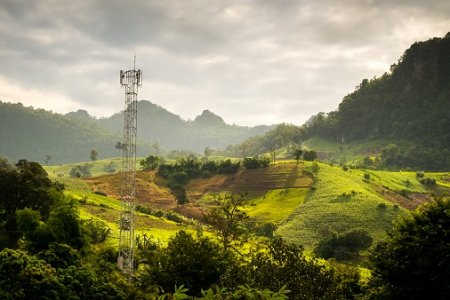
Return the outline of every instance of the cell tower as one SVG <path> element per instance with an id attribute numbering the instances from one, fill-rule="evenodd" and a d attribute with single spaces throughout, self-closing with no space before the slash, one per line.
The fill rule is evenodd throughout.
<path id="1" fill-rule="evenodd" d="M 135 63 L 135 56 L 133 70 L 124 71 L 120 70 L 120 84 L 125 87 L 124 129 L 123 130 L 122 153 L 122 179 L 121 204 L 119 246 L 118 266 L 127 274 L 134 274 L 134 213 L 136 202 L 136 185 L 135 181 L 136 165 L 136 145 L 137 123 L 137 103 L 138 87 L 142 85 L 142 81 L 141 70 L 136 70 Z"/>

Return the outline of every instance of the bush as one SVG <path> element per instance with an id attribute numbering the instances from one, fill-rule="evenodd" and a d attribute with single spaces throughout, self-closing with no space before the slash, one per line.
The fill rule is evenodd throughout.
<path id="1" fill-rule="evenodd" d="M 199 296 L 202 288 L 205 289 L 214 284 L 219 283 L 221 277 L 232 263 L 226 253 L 222 250 L 220 246 L 208 238 L 204 237 L 195 238 L 190 234 L 184 231 L 179 231 L 175 236 L 170 239 L 167 248 L 161 250 L 149 261 L 149 265 L 143 272 L 142 283 L 148 286 L 154 285 L 158 285 L 162 287 L 164 291 L 174 292 L 174 286 L 184 284 L 194 295 Z"/>
<path id="2" fill-rule="evenodd" d="M 345 232 L 341 234 L 335 233 L 331 233 L 330 236 L 320 241 L 314 250 L 315 254 L 325 259 L 334 258 L 341 260 L 354 259 L 352 258 L 358 257 L 360 251 L 366 249 L 370 246 L 372 242 L 372 238 L 366 230 L 356 228 Z"/>
<path id="3" fill-rule="evenodd" d="M 79 165 L 74 167 L 70 170 L 69 175 L 73 178 L 87 178 L 92 176 L 90 170 L 92 166 L 87 164 L 83 165 Z"/>
<path id="4" fill-rule="evenodd" d="M 111 163 L 107 165 L 104 167 L 104 171 L 108 173 L 115 173 L 116 171 L 116 166 L 114 162 L 111 162 Z"/>
<path id="5" fill-rule="evenodd" d="M 253 157 L 247 157 L 243 159 L 243 165 L 245 169 L 256 169 L 266 167 L 268 167 L 270 163 L 270 158 L 266 157 L 262 157 L 257 156 Z"/>
<path id="6" fill-rule="evenodd" d="M 387 205 L 384 203 L 380 203 L 377 205 L 377 209 L 381 211 L 385 211 L 387 209 Z"/>
<path id="7" fill-rule="evenodd" d="M 303 159 L 306 161 L 314 161 L 317 157 L 317 153 L 315 151 L 311 150 L 305 150 L 303 154 Z"/>
<path id="8" fill-rule="evenodd" d="M 436 182 L 435 178 L 423 178 L 419 180 L 420 183 L 424 185 L 431 186 L 435 185 L 436 183 Z"/>
<path id="9" fill-rule="evenodd" d="M 366 173 L 368 172 L 364 173 L 363 178 L 367 180 L 370 180 L 370 173 Z"/>
<path id="10" fill-rule="evenodd" d="M 140 163 L 141 166 L 144 171 L 149 170 L 155 170 L 160 165 L 164 163 L 164 160 L 161 158 L 157 156 L 150 155 L 144 159 L 141 160 Z"/>

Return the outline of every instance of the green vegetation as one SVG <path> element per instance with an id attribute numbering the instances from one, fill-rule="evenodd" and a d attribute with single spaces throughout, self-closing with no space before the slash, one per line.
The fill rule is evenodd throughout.
<path id="1" fill-rule="evenodd" d="M 373 272 L 371 283 L 371 299 L 447 299 L 450 295 L 450 261 L 448 257 L 450 249 L 449 239 L 450 235 L 450 200 L 437 199 L 433 202 L 412 213 L 395 224 L 394 228 L 388 235 L 388 240 L 377 245 L 371 255 L 370 261 Z"/>
<path id="2" fill-rule="evenodd" d="M 325 237 L 331 231 L 341 233 L 354 228 L 362 228 L 368 231 L 375 241 L 379 241 L 385 237 L 385 231 L 390 228 L 391 221 L 402 213 L 403 209 L 395 209 L 392 203 L 387 202 L 372 184 L 363 181 L 363 171 L 359 170 L 344 171 L 340 168 L 319 163 L 320 170 L 314 184 L 305 200 L 304 204 L 299 206 L 275 232 L 308 248 L 313 248 L 315 243 Z M 379 203 L 386 203 L 387 210 L 381 212 L 376 208 Z"/>

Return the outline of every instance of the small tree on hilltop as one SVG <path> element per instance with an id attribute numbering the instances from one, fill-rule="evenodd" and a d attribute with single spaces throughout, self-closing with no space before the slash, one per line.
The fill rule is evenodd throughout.
<path id="1" fill-rule="evenodd" d="M 307 161 L 314 161 L 317 157 L 317 153 L 315 151 L 311 150 L 305 150 L 303 154 L 303 159 Z"/>
<path id="2" fill-rule="evenodd" d="M 298 164 L 301 157 L 303 153 L 303 150 L 300 148 L 295 148 L 293 151 L 293 156 L 296 160 L 297 165 Z"/>
<path id="3" fill-rule="evenodd" d="M 97 151 L 94 149 L 90 151 L 90 158 L 92 161 L 96 161 L 98 157 L 98 151 Z"/>

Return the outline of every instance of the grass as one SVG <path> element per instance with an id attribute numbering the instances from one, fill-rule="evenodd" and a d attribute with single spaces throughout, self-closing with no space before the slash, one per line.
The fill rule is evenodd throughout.
<path id="1" fill-rule="evenodd" d="M 245 210 L 249 216 L 263 222 L 270 222 L 275 224 L 279 224 L 289 216 L 297 207 L 303 203 L 308 191 L 308 188 L 290 188 L 286 189 L 278 189 L 270 190 L 260 197 L 250 198 L 250 205 L 245 208 Z"/>
<path id="2" fill-rule="evenodd" d="M 330 230 L 341 232 L 354 228 L 362 228 L 367 230 L 376 241 L 383 239 L 386 231 L 390 228 L 393 219 L 404 213 L 403 209 L 394 207 L 392 203 L 387 201 L 375 191 L 371 184 L 363 181 L 361 176 L 364 171 L 344 171 L 340 168 L 320 163 L 320 170 L 314 187 L 310 192 L 303 205 L 298 206 L 283 225 L 276 232 L 292 241 L 302 244 L 308 248 L 313 248 L 326 232 Z M 385 209 L 378 208 L 380 203 L 385 204 Z"/>
<path id="3" fill-rule="evenodd" d="M 372 157 L 379 154 L 383 147 L 394 142 L 387 140 L 378 140 L 362 141 L 346 143 L 339 143 L 341 144 L 324 139 L 315 137 L 307 140 L 302 143 L 303 147 L 319 152 L 323 152 L 327 159 L 333 159 L 345 163 L 355 163 L 360 161 L 367 156 Z"/>
<path id="4" fill-rule="evenodd" d="M 93 177 L 107 174 L 111 174 L 105 171 L 106 167 L 113 162 L 116 168 L 116 172 L 122 170 L 122 158 L 117 158 L 113 158 L 93 161 L 89 161 L 59 165 L 44 166 L 44 168 L 48 174 L 55 177 L 60 176 L 64 177 L 68 176 L 71 169 L 76 166 L 87 165 L 91 167 L 90 172 Z M 139 169 L 140 167 L 139 163 L 142 158 L 137 158 L 136 163 L 136 168 Z"/>
<path id="5" fill-rule="evenodd" d="M 291 241 L 303 244 L 309 252 L 328 230 L 342 232 L 356 227 L 366 229 L 376 241 L 382 240 L 391 226 L 392 220 L 406 212 L 404 203 L 415 204 L 412 199 L 400 195 L 401 193 L 425 195 L 435 191 L 420 184 L 414 172 L 397 172 L 351 169 L 345 172 L 342 168 L 319 163 L 320 169 L 314 181 L 306 171 L 311 165 L 310 161 L 297 164 L 292 161 L 280 161 L 266 168 L 254 170 L 244 170 L 232 175 L 221 175 L 193 180 L 187 185 L 187 192 L 194 205 L 206 207 L 213 205 L 211 193 L 240 192 L 248 192 L 249 205 L 244 209 L 250 217 L 264 223 L 271 222 L 278 226 L 276 233 Z M 106 175 L 101 169 L 112 160 L 96 161 L 92 169 L 96 177 L 86 180 L 70 178 L 67 174 L 57 176 L 63 172 L 69 172 L 72 165 L 45 167 L 51 177 L 65 184 L 67 194 L 81 201 L 80 212 L 82 218 L 97 218 L 106 222 L 113 229 L 112 244 L 118 237 L 118 221 L 120 213 L 120 202 L 117 198 L 120 193 L 119 174 Z M 136 234 L 151 236 L 164 244 L 181 229 L 194 232 L 194 226 L 181 226 L 165 219 L 137 213 Z M 155 175 L 151 172 L 139 172 L 137 177 L 138 181 L 138 196 L 146 205 L 169 208 L 173 200 L 167 189 L 158 184 Z M 446 173 L 426 173 L 425 177 L 433 177 L 437 179 L 437 186 L 447 191 L 450 186 L 450 176 Z M 108 196 L 96 194 L 92 190 L 106 191 Z M 364 173 L 369 173 L 369 179 L 364 179 Z"/>

